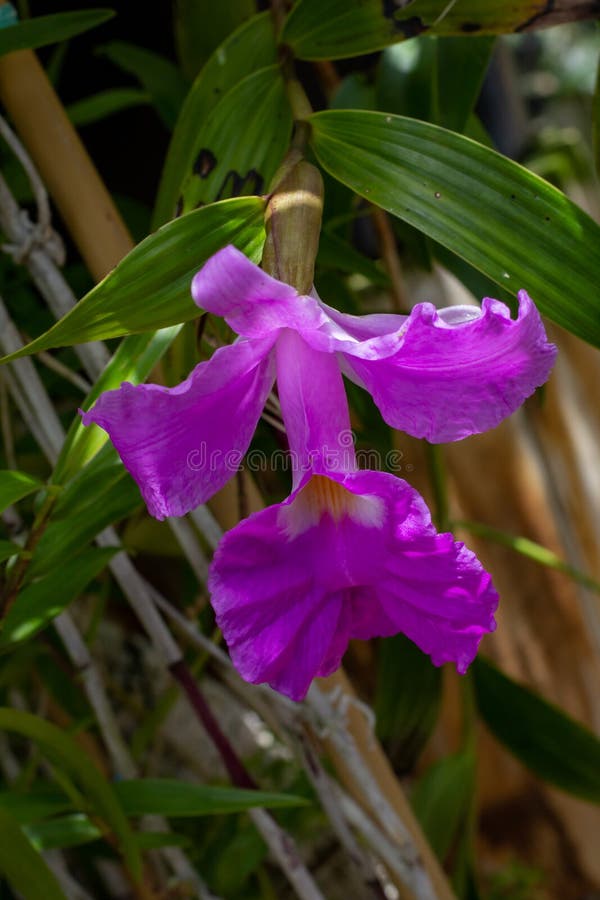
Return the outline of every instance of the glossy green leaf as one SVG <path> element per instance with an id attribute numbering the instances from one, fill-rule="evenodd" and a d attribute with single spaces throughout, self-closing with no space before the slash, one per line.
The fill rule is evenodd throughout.
<path id="1" fill-rule="evenodd" d="M 270 182 L 282 160 L 290 141 L 292 117 L 279 65 L 259 69 L 242 80 L 225 95 L 204 122 L 199 124 L 195 142 L 196 150 L 191 168 L 187 172 L 181 188 L 181 196 L 178 202 L 179 212 L 189 212 L 199 205 L 240 195 L 266 193 Z"/>
<path id="2" fill-rule="evenodd" d="M 147 105 L 151 100 L 150 93 L 137 88 L 116 88 L 99 92 L 69 105 L 66 111 L 71 121 L 77 128 L 100 121 L 113 114 L 141 105 Z"/>
<path id="3" fill-rule="evenodd" d="M 174 216 L 185 178 L 192 171 L 194 163 L 202 146 L 198 141 L 200 123 L 204 123 L 222 98 L 245 77 L 261 68 L 276 63 L 276 49 L 271 18 L 268 12 L 251 19 L 227 38 L 212 55 L 195 80 L 185 100 L 175 127 L 162 174 L 153 219 L 153 229 L 163 224 Z"/>
<path id="4" fill-rule="evenodd" d="M 78 743 L 69 735 L 56 726 L 35 715 L 18 710 L 3 708 L 0 711 L 0 729 L 15 733 L 36 743 L 47 757 L 59 768 L 76 781 L 86 801 L 97 816 L 102 819 L 116 838 L 124 858 L 135 877 L 139 877 L 141 870 L 139 853 L 132 831 L 114 792 L 113 786 L 106 780 Z M 4 842 L 0 840 L 0 847 L 4 848 Z"/>
<path id="5" fill-rule="evenodd" d="M 0 470 L 0 512 L 21 499 L 43 487 L 42 483 L 25 473 L 14 470 Z"/>
<path id="6" fill-rule="evenodd" d="M 130 335 L 123 340 L 83 403 L 80 408 L 88 410 L 102 392 L 117 388 L 126 381 L 135 385 L 143 382 L 171 345 L 182 326 L 177 325 L 169 328 L 161 329 L 153 334 Z M 86 464 L 107 443 L 108 435 L 103 429 L 83 426 L 80 418 L 76 416 L 68 432 L 52 477 L 52 484 L 63 484 Z"/>
<path id="7" fill-rule="evenodd" d="M 44 577 L 31 583 L 21 590 L 3 622 L 0 631 L 0 649 L 6 649 L 33 636 L 44 628 L 74 600 L 78 597 L 90 581 L 103 570 L 116 552 L 118 548 L 93 548 L 63 562 L 60 567 L 60 578 L 56 578 L 56 572 L 52 571 Z"/>
<path id="8" fill-rule="evenodd" d="M 475 784 L 475 757 L 473 752 L 467 750 L 444 758 L 430 767 L 417 783 L 411 794 L 411 803 L 418 819 L 433 850 L 442 861 L 445 859 L 460 831 L 465 825 L 473 799 Z"/>
<path id="9" fill-rule="evenodd" d="M 67 900 L 54 876 L 38 852 L 34 849 L 18 823 L 5 809 L 0 808 L 0 833 L 3 837 L 0 841 L 0 874 L 6 879 L 17 894 L 29 900 Z"/>
<path id="10" fill-rule="evenodd" d="M 540 778 L 581 798 L 600 803 L 600 741 L 594 734 L 536 693 L 511 679 L 482 657 L 478 657 L 473 667 L 477 704 L 480 714 L 495 737 Z"/>
<path id="11" fill-rule="evenodd" d="M 1 359 L 0 363 L 46 349 L 140 332 L 151 331 L 193 319 L 201 313 L 191 299 L 190 286 L 193 275 L 210 256 L 227 244 L 234 244 L 255 262 L 259 261 L 264 241 L 264 201 L 256 197 L 246 197 L 216 203 L 170 222 L 141 242 L 88 294 L 66 315 L 50 329 L 17 352 Z"/>
<path id="12" fill-rule="evenodd" d="M 402 772 L 411 770 L 436 724 L 441 702 L 442 682 L 442 670 L 433 666 L 429 658 L 417 648 L 415 644 L 402 634 L 381 641 L 379 652 L 375 706 L 377 735 L 383 742 L 396 770 Z"/>
<path id="13" fill-rule="evenodd" d="M 300 0 L 294 6 L 284 26 L 282 41 L 291 46 L 296 56 L 305 59 L 334 59 L 374 52 L 394 43 L 423 34 L 452 35 L 470 35 L 501 34 L 521 31 L 542 12 L 539 0 L 515 0 L 509 4 L 504 0 L 461 0 L 453 3 L 446 0 L 413 0 L 409 3 L 386 0 Z M 587 16 L 592 19 L 597 11 L 590 3 Z"/>
<path id="14" fill-rule="evenodd" d="M 600 227 L 561 192 L 517 164 L 471 140 L 428 123 L 374 112 L 328 111 L 312 116 L 314 151 L 324 168 L 353 190 L 432 237 L 513 294 L 525 287 L 543 313 L 565 328 L 596 346 L 600 346 L 600 299 L 596 287 L 600 278 Z"/>
<path id="15" fill-rule="evenodd" d="M 199 816 L 238 812 L 255 807 L 276 808 L 305 805 L 306 801 L 302 798 L 289 795 L 243 789 L 192 784 L 172 779 L 147 778 L 138 780 L 120 781 L 114 786 L 123 808 L 129 816 L 149 815 L 153 814 L 177 817 Z"/>
<path id="16" fill-rule="evenodd" d="M 46 573 L 50 575 L 58 568 L 62 569 L 66 561 L 92 541 L 101 530 L 133 513 L 143 503 L 138 487 L 124 468 L 112 445 L 106 444 L 91 462 L 69 481 L 60 495 L 53 510 L 51 519 L 35 548 L 26 576 L 27 582 Z"/>
<path id="17" fill-rule="evenodd" d="M 134 76 L 150 96 L 155 107 L 167 127 L 172 130 L 187 92 L 188 83 L 175 64 L 157 53 L 131 43 L 122 41 L 113 41 L 101 47 L 97 52 L 106 57 L 124 71 Z"/>
<path id="18" fill-rule="evenodd" d="M 228 0 L 207 5 L 196 0 L 178 0 L 175 6 L 175 34 L 178 53 L 185 72 L 190 77 L 194 77 L 216 48 L 246 19 L 255 13 L 257 5 L 255 0 Z"/>
<path id="19" fill-rule="evenodd" d="M 32 49 L 65 40 L 92 28 L 106 21 L 114 16 L 114 12 L 109 9 L 93 9 L 73 12 L 60 13 L 27 19 L 5 28 L 0 29 L 0 55 L 17 50 Z"/>

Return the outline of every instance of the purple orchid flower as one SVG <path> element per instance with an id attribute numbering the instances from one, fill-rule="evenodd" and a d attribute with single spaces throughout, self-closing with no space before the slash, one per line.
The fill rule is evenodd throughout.
<path id="1" fill-rule="evenodd" d="M 194 300 L 203 309 L 223 317 L 239 337 L 234 344 L 218 349 L 209 360 L 196 366 L 187 379 L 176 387 L 123 384 L 120 389 L 104 393 L 82 419 L 86 426 L 94 422 L 105 429 L 139 487 L 151 514 L 159 519 L 183 515 L 211 497 L 231 478 L 248 447 L 276 375 L 280 391 L 294 363 L 288 337 L 295 332 L 312 351 L 313 377 L 302 387 L 323 402 L 330 378 L 339 370 L 370 392 L 388 425 L 432 442 L 454 441 L 492 428 L 517 409 L 530 394 L 548 378 L 557 350 L 548 342 L 538 312 L 525 291 L 520 291 L 518 320 L 512 320 L 506 305 L 486 297 L 481 307 L 463 306 L 437 310 L 429 302 L 416 305 L 409 316 L 382 314 L 359 316 L 342 314 L 324 304 L 316 297 L 299 295 L 292 287 L 269 276 L 231 245 L 216 253 L 196 275 L 191 286 Z M 300 398 L 290 394 L 285 418 L 291 447 L 298 449 L 293 439 L 295 407 L 300 408 Z M 323 453 L 328 449 L 317 439 L 318 418 L 314 423 L 309 445 Z"/>
<path id="2" fill-rule="evenodd" d="M 238 671 L 251 683 L 265 682 L 295 700 L 302 699 L 314 677 L 331 674 L 338 666 L 350 639 L 405 633 L 438 665 L 451 660 L 465 673 L 484 634 L 495 627 L 496 590 L 474 554 L 450 535 L 436 533 L 423 500 L 406 482 L 387 473 L 357 470 L 341 371 L 370 391 L 388 424 L 433 441 L 456 440 L 496 425 L 547 379 L 555 356 L 534 305 L 524 291 L 519 294 L 519 319 L 512 320 L 504 304 L 486 299 L 482 308 L 456 307 L 438 312 L 429 304 L 419 304 L 409 316 L 374 315 L 361 317 L 344 315 L 268 276 L 231 246 L 213 256 L 193 280 L 192 295 L 200 307 L 224 317 L 240 338 L 196 367 L 186 381 L 171 390 L 157 385 L 128 386 L 104 394 L 82 420 L 105 428 L 155 516 L 181 515 L 205 501 L 228 480 L 250 441 L 275 376 L 293 462 L 294 490 L 287 500 L 252 515 L 224 536 L 211 566 L 209 585 L 218 621 Z M 202 448 L 203 465 L 195 462 Z"/>
<path id="3" fill-rule="evenodd" d="M 350 639 L 390 636 L 402 631 L 439 665 L 452 660 L 461 674 L 466 671 L 484 634 L 494 629 L 498 596 L 476 556 L 449 534 L 437 534 L 422 497 L 404 481 L 388 473 L 358 470 L 352 445 L 347 440 L 351 427 L 341 371 L 333 355 L 314 350 L 300 335 L 289 330 L 278 338 L 278 385 L 285 426 L 297 466 L 293 493 L 284 501 L 252 515 L 223 536 L 213 560 L 209 578 L 211 601 L 234 663 L 243 678 L 252 683 L 264 682 L 294 700 L 303 699 L 314 677 L 331 675 L 339 666 Z"/>

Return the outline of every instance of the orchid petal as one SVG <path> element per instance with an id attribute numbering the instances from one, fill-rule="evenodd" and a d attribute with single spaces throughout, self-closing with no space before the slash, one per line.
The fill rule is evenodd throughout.
<path id="1" fill-rule="evenodd" d="M 194 277 L 192 284 L 192 296 L 197 305 L 207 311 L 223 317 L 236 333 L 249 337 L 264 337 L 283 327 L 292 327 L 298 330 L 318 328 L 327 318 L 313 297 L 299 295 L 291 286 L 271 277 L 233 246 L 227 246 L 211 257 Z"/>
<path id="2" fill-rule="evenodd" d="M 474 657 L 482 636 L 495 627 L 493 615 L 498 599 L 489 577 L 473 554 L 449 535 L 436 533 L 423 500 L 407 483 L 386 473 L 364 471 L 306 480 L 285 502 L 256 513 L 224 536 L 211 566 L 209 586 L 216 615 L 236 668 L 251 683 L 265 682 L 295 700 L 302 699 L 315 675 L 328 675 L 338 667 L 349 640 L 404 632 L 439 664 L 452 660 L 463 673 Z"/>
<path id="3" fill-rule="evenodd" d="M 333 355 L 312 349 L 300 335 L 289 329 L 280 331 L 276 346 L 278 392 L 291 453 L 295 488 L 306 472 L 346 471 L 355 468 L 355 456 L 346 394 L 338 362 Z"/>
<path id="4" fill-rule="evenodd" d="M 434 442 L 455 441 L 494 427 L 511 414 L 548 378 L 556 356 L 556 348 L 548 343 L 541 319 L 533 303 L 524 290 L 519 295 L 519 314 L 516 320 L 511 319 L 508 308 L 498 301 L 486 298 L 480 311 L 475 307 L 455 307 L 438 311 L 430 304 L 420 304 L 414 308 L 403 328 L 401 345 L 393 355 L 377 361 L 362 359 L 347 353 L 344 358 L 344 371 L 369 391 L 387 423 L 414 436 Z"/>
<path id="5" fill-rule="evenodd" d="M 329 353 L 347 352 L 370 359 L 379 359 L 395 351 L 399 343 L 399 330 L 405 317 L 388 315 L 352 316 L 342 314 L 322 303 L 317 296 L 300 295 L 291 286 L 268 275 L 232 245 L 219 251 L 208 260 L 192 281 L 192 295 L 197 305 L 207 311 L 223 317 L 235 332 L 246 337 L 263 337 L 283 328 L 289 328 L 301 334 L 314 349 Z"/>
<path id="6" fill-rule="evenodd" d="M 242 340 L 217 350 L 210 360 L 198 364 L 185 381 L 172 389 L 152 384 L 134 386 L 125 382 L 119 389 L 102 394 L 92 409 L 82 414 L 83 424 L 96 423 L 107 431 L 123 462 L 139 486 L 150 513 L 158 519 L 183 515 L 205 501 L 223 486 L 235 473 L 250 442 L 274 378 L 273 339 L 251 342 Z"/>

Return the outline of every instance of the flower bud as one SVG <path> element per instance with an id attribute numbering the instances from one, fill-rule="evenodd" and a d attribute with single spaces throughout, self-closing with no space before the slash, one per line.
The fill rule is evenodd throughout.
<path id="1" fill-rule="evenodd" d="M 309 294 L 313 285 L 315 261 L 318 249 L 323 205 L 323 180 L 317 168 L 303 159 L 296 160 L 299 155 L 297 151 L 292 151 L 275 178 L 275 186 L 268 203 L 265 217 L 267 234 L 261 265 L 266 272 L 279 280 L 290 284 L 301 294 Z"/>

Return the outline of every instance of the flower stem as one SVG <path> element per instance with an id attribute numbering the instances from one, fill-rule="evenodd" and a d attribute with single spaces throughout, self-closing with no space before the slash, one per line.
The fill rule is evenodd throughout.
<path id="1" fill-rule="evenodd" d="M 168 667 L 174 679 L 178 682 L 219 753 L 232 781 L 238 788 L 256 789 L 256 784 L 246 769 L 222 731 L 184 660 L 180 659 Z"/>
<path id="2" fill-rule="evenodd" d="M 16 599 L 20 590 L 34 550 L 42 536 L 47 526 L 59 493 L 56 488 L 50 487 L 44 500 L 37 514 L 25 545 L 8 580 L 3 598 L 0 602 L 0 623 L 5 618 Z"/>

